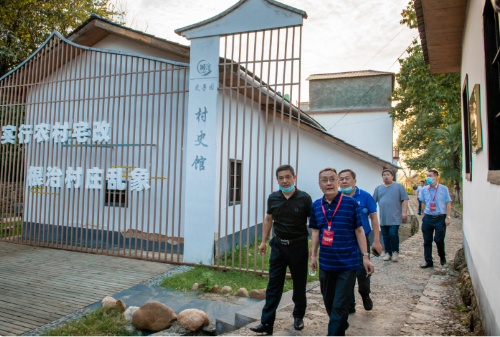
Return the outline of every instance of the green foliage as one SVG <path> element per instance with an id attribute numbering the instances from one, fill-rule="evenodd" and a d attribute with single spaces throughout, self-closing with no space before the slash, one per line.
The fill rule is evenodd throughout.
<path id="1" fill-rule="evenodd" d="M 460 73 L 432 75 L 429 66 L 425 64 L 421 45 L 416 38 L 407 51 L 409 57 L 399 60 L 401 67 L 400 72 L 395 76 L 398 84 L 393 93 L 391 100 L 398 103 L 389 111 L 391 116 L 402 124 L 401 131 L 397 141 L 400 149 L 404 154 L 404 160 L 408 167 L 415 171 L 424 171 L 431 168 L 437 169 L 446 182 L 453 182 L 457 187 L 461 173 L 461 114 Z M 417 28 L 415 11 L 412 0 L 402 14 L 401 24 L 405 24 L 411 28 Z"/>
<path id="2" fill-rule="evenodd" d="M 406 190 L 408 195 L 413 195 L 413 189 L 411 187 L 407 187 Z"/>
<path id="3" fill-rule="evenodd" d="M 66 35 L 77 27 L 93 13 L 111 20 L 118 18 L 121 13 L 115 9 L 110 0 L 0 0 L 0 77 L 8 72 L 32 54 L 48 37 L 55 30 L 59 31 L 62 35 Z"/>
<path id="4" fill-rule="evenodd" d="M 42 336 L 130 336 L 133 334 L 126 330 L 127 322 L 123 316 L 123 311 L 117 310 L 110 308 L 98 308 L 82 318 L 78 320 L 72 320 L 59 327 L 50 330 L 44 333 Z"/>

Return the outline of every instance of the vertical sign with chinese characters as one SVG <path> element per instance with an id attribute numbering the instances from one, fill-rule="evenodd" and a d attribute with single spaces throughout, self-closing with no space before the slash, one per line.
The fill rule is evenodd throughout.
<path id="1" fill-rule="evenodd" d="M 219 36 L 195 39 L 191 40 L 189 98 L 187 120 L 187 132 L 185 150 L 185 169 L 186 179 L 185 192 L 183 196 L 184 214 L 182 215 L 185 241 L 183 262 L 202 263 L 212 264 L 213 254 L 216 198 L 214 192 L 216 181 L 216 143 L 217 101 L 219 78 Z"/>

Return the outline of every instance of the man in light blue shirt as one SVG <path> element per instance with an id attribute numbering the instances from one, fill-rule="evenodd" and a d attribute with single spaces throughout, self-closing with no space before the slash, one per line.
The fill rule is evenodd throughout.
<path id="1" fill-rule="evenodd" d="M 422 230 L 424 242 L 424 250 L 425 264 L 420 267 L 425 268 L 433 267 L 432 248 L 433 234 L 442 266 L 446 263 L 444 241 L 446 232 L 446 228 L 451 222 L 451 200 L 447 187 L 438 183 L 438 179 L 439 173 L 435 170 L 429 170 L 427 174 L 427 181 L 429 185 L 423 188 L 419 194 L 419 200 L 423 202 L 424 214 L 422 225 Z"/>

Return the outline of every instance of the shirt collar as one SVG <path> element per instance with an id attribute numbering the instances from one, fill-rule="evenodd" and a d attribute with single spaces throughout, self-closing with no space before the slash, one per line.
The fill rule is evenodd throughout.
<path id="1" fill-rule="evenodd" d="M 339 202 L 339 199 L 341 195 L 341 194 L 340 190 L 339 192 L 334 199 L 332 203 L 335 204 Z M 322 200 L 323 200 L 323 204 L 328 204 L 328 201 L 327 203 L 326 199 L 324 194 Z"/>
<path id="2" fill-rule="evenodd" d="M 353 197 L 358 196 L 360 196 L 361 192 L 361 189 L 356 186 L 355 187 L 356 191 L 355 192 L 353 196 Z"/>

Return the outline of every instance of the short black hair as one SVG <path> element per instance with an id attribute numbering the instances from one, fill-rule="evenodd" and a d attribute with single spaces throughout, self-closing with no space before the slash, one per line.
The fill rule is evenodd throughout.
<path id="1" fill-rule="evenodd" d="M 291 165 L 285 164 L 287 165 L 282 165 L 277 168 L 276 171 L 276 177 L 278 177 L 278 173 L 282 171 L 287 171 L 287 170 L 291 172 L 293 176 L 295 176 L 295 172 L 293 167 Z"/>
<path id="2" fill-rule="evenodd" d="M 420 182 L 425 184 L 425 181 L 421 180 Z"/>
<path id="3" fill-rule="evenodd" d="M 382 177 L 384 173 L 387 172 L 389 172 L 394 178 L 394 172 L 393 171 L 389 169 L 386 169 L 382 171 Z"/>
<path id="4" fill-rule="evenodd" d="M 341 170 L 338 174 L 339 177 L 342 173 L 349 172 L 354 180 L 355 178 L 356 180 L 356 173 L 351 169 L 345 169 Z"/>
<path id="5" fill-rule="evenodd" d="M 439 172 L 437 170 L 431 169 L 432 170 L 428 170 L 428 172 L 432 172 L 434 175 L 439 176 Z"/>

